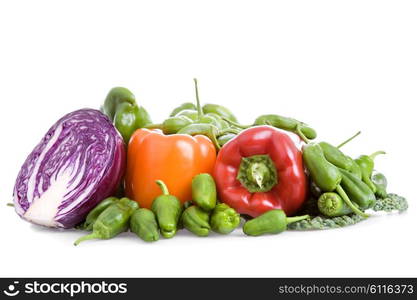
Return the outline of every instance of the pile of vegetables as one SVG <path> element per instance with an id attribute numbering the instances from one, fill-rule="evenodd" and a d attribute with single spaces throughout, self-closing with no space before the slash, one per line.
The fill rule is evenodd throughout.
<path id="1" fill-rule="evenodd" d="M 242 125 L 228 108 L 215 104 L 200 105 L 197 80 L 195 81 L 196 104 L 187 102 L 174 109 L 167 119 L 160 123 L 153 123 L 146 109 L 137 103 L 134 95 L 127 88 L 117 87 L 110 90 L 100 110 L 82 109 L 65 115 L 52 126 L 25 161 L 18 175 L 13 194 L 15 210 L 20 217 L 35 224 L 57 228 L 76 228 L 90 233 L 79 238 L 74 245 L 90 239 L 110 239 L 122 232 L 130 231 L 146 242 L 175 237 L 179 229 L 185 229 L 198 236 L 207 236 L 212 232 L 229 235 L 244 221 L 243 232 L 250 236 L 279 233 L 286 230 L 332 229 L 355 224 L 369 217 L 371 211 L 378 212 L 405 211 L 408 207 L 406 199 L 396 194 L 387 192 L 387 178 L 375 170 L 374 159 L 385 152 L 380 151 L 354 159 L 342 152 L 343 146 L 354 139 L 360 132 L 337 146 L 324 141 L 314 142 L 317 132 L 307 124 L 292 118 L 269 114 L 260 116 L 250 125 Z"/>

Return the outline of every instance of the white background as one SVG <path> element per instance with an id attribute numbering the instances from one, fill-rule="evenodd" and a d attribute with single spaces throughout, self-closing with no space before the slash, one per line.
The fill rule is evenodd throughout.
<path id="1" fill-rule="evenodd" d="M 1 130 L 0 183 L 0 276 L 311 276 L 417 276 L 416 243 L 416 166 L 417 32 L 417 6 L 415 1 L 167 1 L 15 1 L 0 2 L 0 76 Z M 192 77 L 200 80 L 200 94 L 203 102 L 217 102 L 232 108 L 242 123 L 248 123 L 261 113 L 275 113 L 291 116 L 309 123 L 318 131 L 320 138 L 337 144 L 358 130 L 363 134 L 344 149 L 352 156 L 384 149 L 389 155 L 377 157 L 376 166 L 389 178 L 389 190 L 407 196 L 411 209 L 406 213 L 377 216 L 355 226 L 336 230 L 307 232 L 286 232 L 279 235 L 254 238 L 245 237 L 240 230 L 229 236 L 212 235 L 207 238 L 198 238 L 184 231 L 173 239 L 146 244 L 129 233 L 108 241 L 90 241 L 75 247 L 71 244 L 81 232 L 44 229 L 22 221 L 6 203 L 11 201 L 15 178 L 26 157 L 51 125 L 64 114 L 83 107 L 98 108 L 110 88 L 119 85 L 129 87 L 157 122 L 164 120 L 172 108 L 185 101 L 194 100 Z"/>

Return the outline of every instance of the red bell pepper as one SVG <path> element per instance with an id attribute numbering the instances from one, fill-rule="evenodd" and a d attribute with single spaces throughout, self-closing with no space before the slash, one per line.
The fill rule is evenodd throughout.
<path id="1" fill-rule="evenodd" d="M 288 134 L 270 126 L 257 126 L 243 131 L 236 137 L 223 146 L 218 155 L 213 173 L 221 201 L 234 208 L 237 212 L 255 217 L 267 211 L 274 209 L 283 209 L 288 216 L 294 214 L 302 205 L 307 197 L 308 183 L 303 164 L 302 154 Z"/>

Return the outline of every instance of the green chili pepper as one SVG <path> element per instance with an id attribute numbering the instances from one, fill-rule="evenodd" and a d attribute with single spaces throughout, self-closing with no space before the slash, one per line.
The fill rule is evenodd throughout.
<path id="1" fill-rule="evenodd" d="M 263 115 L 257 118 L 252 125 L 241 125 L 226 118 L 224 118 L 231 126 L 242 129 L 250 128 L 250 127 L 262 125 L 269 125 L 281 129 L 292 132 L 298 135 L 306 142 L 308 142 L 308 139 L 314 139 L 317 135 L 314 129 L 310 127 L 304 123 L 292 118 L 284 117 L 283 116 L 268 114 L 270 115 Z"/>
<path id="2" fill-rule="evenodd" d="M 349 171 L 358 178 L 361 179 L 362 179 L 362 172 L 360 167 L 356 162 L 356 161 L 351 158 L 352 157 L 347 156 L 347 160 L 348 158 L 352 163 L 351 169 Z"/>
<path id="3" fill-rule="evenodd" d="M 77 245 L 82 242 L 87 240 L 94 239 L 108 239 L 112 238 L 122 232 L 127 230 L 129 224 L 129 220 L 134 211 L 139 208 L 138 203 L 127 198 L 123 198 L 108 207 L 100 214 L 96 220 L 93 225 L 93 232 L 90 234 L 82 237 L 77 240 L 73 245 Z"/>
<path id="4" fill-rule="evenodd" d="M 157 180 L 156 182 L 162 191 L 162 195 L 155 198 L 152 204 L 152 210 L 155 214 L 161 231 L 162 236 L 166 238 L 172 238 L 176 234 L 178 222 L 182 209 L 180 201 L 174 196 L 169 194 L 168 188 L 163 181 Z"/>
<path id="5" fill-rule="evenodd" d="M 352 161 L 347 157 L 336 147 L 326 142 L 320 142 L 319 144 L 323 151 L 326 160 L 335 166 L 346 170 L 350 170 L 352 167 Z"/>
<path id="6" fill-rule="evenodd" d="M 307 215 L 294 217 L 287 217 L 284 211 L 280 209 L 275 209 L 267 212 L 251 220 L 246 222 L 243 227 L 243 232 L 247 235 L 253 236 L 257 236 L 265 234 L 277 234 L 286 230 L 288 224 L 309 218 L 311 216 Z"/>
<path id="7" fill-rule="evenodd" d="M 240 216 L 235 210 L 224 203 L 221 203 L 216 205 L 210 217 L 210 225 L 212 230 L 218 233 L 223 234 L 229 234 L 239 226 L 240 222 Z"/>
<path id="8" fill-rule="evenodd" d="M 209 213 L 198 207 L 193 205 L 184 210 L 181 219 L 183 226 L 188 230 L 198 236 L 204 237 L 209 235 L 210 229 L 209 219 L 210 219 Z"/>
<path id="9" fill-rule="evenodd" d="M 376 189 L 375 194 L 376 196 L 380 198 L 384 198 L 387 197 L 387 183 L 388 183 L 386 178 L 382 173 L 375 171 L 374 171 L 371 178 L 373 184 L 374 184 Z"/>
<path id="10" fill-rule="evenodd" d="M 221 148 L 222 147 L 226 144 L 226 143 L 238 135 L 234 134 L 235 133 L 228 133 L 223 135 L 222 135 L 217 138 L 218 142 Z"/>
<path id="11" fill-rule="evenodd" d="M 304 146 L 303 151 L 303 159 L 312 179 L 321 191 L 326 192 L 330 192 L 337 191 L 342 198 L 346 203 L 352 210 L 354 212 L 364 217 L 368 216 L 355 206 L 345 192 L 343 187 L 340 185 L 342 181 L 342 175 L 341 170 L 327 161 L 321 148 L 319 144 L 311 143 Z"/>
<path id="12" fill-rule="evenodd" d="M 87 216 L 85 221 L 80 228 L 81 229 L 88 230 L 88 231 L 92 230 L 93 226 L 93 225 L 101 213 L 111 205 L 118 201 L 119 201 L 119 199 L 115 197 L 109 197 L 103 200 L 89 212 Z"/>
<path id="13" fill-rule="evenodd" d="M 212 113 L 208 113 L 203 116 L 209 116 L 215 118 L 218 123 L 218 128 L 220 131 L 225 129 L 230 128 L 230 126 L 228 122 L 223 119 L 223 118 L 216 114 Z"/>
<path id="14" fill-rule="evenodd" d="M 187 110 L 196 110 L 196 105 L 190 102 L 186 102 L 177 107 L 171 112 L 170 117 L 176 116 L 176 115 L 182 111 Z"/>
<path id="15" fill-rule="evenodd" d="M 352 211 L 343 200 L 339 195 L 333 192 L 327 192 L 322 194 L 319 198 L 317 203 L 319 211 L 324 215 L 326 216 L 333 217 L 345 215 L 352 213 Z"/>
<path id="16" fill-rule="evenodd" d="M 122 136 L 125 142 L 128 143 L 131 136 L 136 129 L 141 128 L 152 123 L 149 115 L 146 109 L 137 105 L 134 95 L 128 89 L 121 87 L 117 87 L 110 90 L 104 102 L 103 109 L 104 114 L 108 116 Z"/>
<path id="17" fill-rule="evenodd" d="M 314 129 L 310 127 L 306 124 L 295 119 L 276 115 L 268 114 L 270 115 L 263 115 L 259 117 L 255 120 L 254 125 L 270 125 L 274 127 L 293 132 L 298 134 L 298 129 L 309 139 L 314 139 L 317 135 Z"/>
<path id="18" fill-rule="evenodd" d="M 343 169 L 339 169 L 342 175 L 341 185 L 343 189 L 348 196 L 351 201 L 355 202 L 362 209 L 366 209 L 374 205 L 376 200 L 374 193 L 372 191 L 366 184 L 351 173 Z M 339 193 L 342 197 L 344 196 Z"/>
<path id="19" fill-rule="evenodd" d="M 201 208 L 206 211 L 211 211 L 216 206 L 217 198 L 216 185 L 211 175 L 206 173 L 202 173 L 195 176 L 192 180 L 192 198 L 194 203 Z"/>
<path id="20" fill-rule="evenodd" d="M 193 122 L 197 122 L 199 118 L 198 112 L 196 110 L 192 110 L 188 109 L 180 112 L 176 115 L 174 116 L 185 116 L 192 120 Z"/>
<path id="21" fill-rule="evenodd" d="M 385 152 L 383 151 L 378 151 L 374 153 L 368 156 L 369 155 L 362 155 L 358 157 L 355 161 L 359 166 L 361 169 L 362 175 L 362 179 L 368 186 L 372 191 L 374 193 L 376 192 L 376 188 L 374 184 L 372 183 L 371 178 L 372 172 L 374 168 L 374 160 L 376 156 L 381 154 L 385 154 Z"/>
<path id="22" fill-rule="evenodd" d="M 303 159 L 306 166 L 310 173 L 311 178 L 321 191 L 326 192 L 331 192 L 335 190 L 342 180 L 342 176 L 339 171 L 337 167 L 328 162 L 325 157 L 322 149 L 320 145 L 315 143 L 304 145 L 303 150 Z"/>
<path id="23" fill-rule="evenodd" d="M 140 208 L 133 213 L 130 220 L 130 227 L 131 231 L 135 233 L 139 237 L 143 240 L 148 242 L 157 241 L 159 238 L 159 230 L 155 215 L 151 210 L 144 208 Z"/>
<path id="24" fill-rule="evenodd" d="M 223 106 L 215 104 L 205 104 L 202 109 L 205 114 L 212 113 L 216 114 L 222 117 L 234 122 L 238 122 L 237 119 L 229 109 Z"/>
<path id="25" fill-rule="evenodd" d="M 167 119 L 161 124 L 154 124 L 146 126 L 146 128 L 151 129 L 160 129 L 162 130 L 164 134 L 174 134 L 176 133 L 183 128 L 193 123 L 193 121 L 189 118 L 183 115 L 179 115 L 181 116 L 170 117 Z"/>
<path id="26" fill-rule="evenodd" d="M 126 88 L 122 87 L 115 87 L 110 90 L 105 99 L 103 107 L 102 106 L 104 115 L 105 114 L 113 121 L 115 115 L 117 110 L 118 106 L 123 103 L 128 103 L 132 105 L 136 105 L 136 100 L 134 95 L 131 91 Z"/>
<path id="27" fill-rule="evenodd" d="M 179 134 L 187 134 L 192 136 L 197 135 L 204 135 L 208 137 L 213 143 L 215 145 L 216 149 L 220 149 L 220 145 L 219 145 L 216 137 L 219 133 L 218 129 L 213 125 L 211 124 L 194 123 L 182 128 L 182 129 L 177 132 Z"/>

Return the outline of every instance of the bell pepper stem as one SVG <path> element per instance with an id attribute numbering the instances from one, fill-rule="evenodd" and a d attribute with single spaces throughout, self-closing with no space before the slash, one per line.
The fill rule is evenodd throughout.
<path id="1" fill-rule="evenodd" d="M 310 142 L 308 138 L 303 134 L 300 127 L 302 126 L 299 124 L 297 124 L 296 129 L 296 131 L 299 137 L 307 144 L 311 143 Z"/>
<path id="2" fill-rule="evenodd" d="M 336 190 L 345 202 L 351 209 L 353 212 L 365 218 L 370 217 L 368 216 L 370 215 L 366 214 L 354 205 L 353 204 L 346 193 L 343 189 L 340 184 L 336 187 Z"/>
<path id="3" fill-rule="evenodd" d="M 169 195 L 169 191 L 168 188 L 165 183 L 161 180 L 156 180 L 156 184 L 159 186 L 162 191 L 162 194 L 165 195 Z"/>
<path id="4" fill-rule="evenodd" d="M 354 139 L 361 134 L 361 131 L 358 131 L 358 132 L 349 138 L 338 145 L 337 148 L 341 148 L 342 147 Z"/>
<path id="5" fill-rule="evenodd" d="M 368 156 L 373 160 L 374 160 L 376 156 L 383 154 L 387 154 L 386 153 L 385 151 L 377 151 Z"/>
<path id="6" fill-rule="evenodd" d="M 7 206 L 12 207 L 14 207 L 14 204 L 12 203 L 7 203 Z"/>
<path id="7" fill-rule="evenodd" d="M 202 107 L 201 106 L 199 97 L 198 86 L 198 82 L 196 78 L 194 78 L 195 92 L 197 107 L 198 116 L 198 120 L 200 120 L 203 115 Z"/>
<path id="8" fill-rule="evenodd" d="M 98 236 L 97 232 L 93 232 L 93 233 L 80 237 L 79 239 L 74 242 L 75 247 L 76 246 L 82 242 L 88 240 L 99 238 L 99 234 Z"/>
<path id="9" fill-rule="evenodd" d="M 310 215 L 304 215 L 302 216 L 288 217 L 286 218 L 287 224 L 293 223 L 299 221 L 307 219 L 310 219 Z"/>

